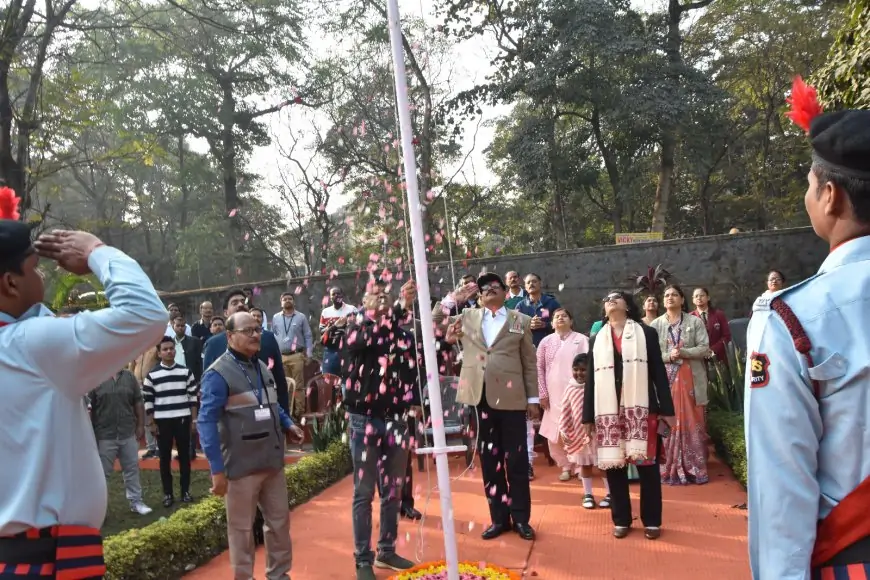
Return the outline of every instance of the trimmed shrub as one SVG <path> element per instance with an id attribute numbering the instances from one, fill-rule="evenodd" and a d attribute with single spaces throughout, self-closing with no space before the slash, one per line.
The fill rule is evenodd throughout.
<path id="1" fill-rule="evenodd" d="M 168 518 L 137 530 L 132 530 L 107 538 L 104 545 L 108 580 L 165 580 L 176 579 L 227 549 L 226 516 L 224 499 L 211 496 L 186 509 L 178 511 Z M 348 445 L 339 441 L 332 444 L 326 451 L 302 458 L 299 462 L 285 468 L 290 508 L 301 505 L 352 471 L 351 457 Z"/>
<path id="2" fill-rule="evenodd" d="M 708 432 L 714 443 L 718 455 L 729 465 L 738 481 L 746 488 L 747 479 L 747 464 L 744 429 L 744 418 L 742 413 L 733 412 L 717 409 L 709 409 L 707 421 Z"/>

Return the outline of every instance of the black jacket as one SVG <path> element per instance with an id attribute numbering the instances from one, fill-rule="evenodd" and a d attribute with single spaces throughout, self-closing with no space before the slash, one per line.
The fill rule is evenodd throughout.
<path id="1" fill-rule="evenodd" d="M 410 406 L 420 406 L 420 392 L 418 386 L 418 373 L 424 373 L 422 366 L 422 357 L 418 357 L 413 334 L 401 328 L 396 317 L 391 317 L 382 323 L 366 319 L 349 323 L 345 331 L 341 347 L 341 383 L 345 404 L 350 412 L 383 417 L 395 414 L 403 414 Z M 425 374 L 421 374 L 421 380 L 425 380 Z"/>
<path id="2" fill-rule="evenodd" d="M 203 370 L 203 342 L 197 337 L 185 335 L 181 342 L 185 357 L 186 366 L 191 370 L 197 383 L 201 381 Z"/>
<path id="3" fill-rule="evenodd" d="M 649 412 L 667 417 L 675 415 L 674 407 L 666 370 L 662 359 L 657 331 L 651 327 L 641 323 L 646 342 L 648 363 Z M 595 365 L 593 353 L 595 341 L 601 334 L 600 332 L 591 339 L 588 352 L 586 381 L 585 385 L 582 423 L 595 423 L 595 390 L 594 373 Z M 621 353 L 614 351 L 614 371 L 617 396 L 621 403 L 621 395 L 623 383 L 623 363 Z"/>

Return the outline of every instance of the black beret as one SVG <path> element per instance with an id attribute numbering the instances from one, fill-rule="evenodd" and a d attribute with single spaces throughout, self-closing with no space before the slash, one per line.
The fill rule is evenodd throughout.
<path id="1" fill-rule="evenodd" d="M 814 118 L 810 127 L 810 139 L 814 154 L 814 161 L 821 166 L 835 171 L 845 176 L 860 179 L 870 179 L 870 110 L 845 110 L 822 114 Z"/>
<path id="2" fill-rule="evenodd" d="M 31 225 L 20 220 L 0 220 L 0 262 L 7 264 L 11 261 L 22 257 L 32 251 L 31 232 Z"/>
<path id="3" fill-rule="evenodd" d="M 498 282 L 502 288 L 505 288 L 505 283 L 499 275 L 495 273 L 486 273 L 478 277 L 476 283 L 479 288 L 488 283 L 494 282 Z"/>

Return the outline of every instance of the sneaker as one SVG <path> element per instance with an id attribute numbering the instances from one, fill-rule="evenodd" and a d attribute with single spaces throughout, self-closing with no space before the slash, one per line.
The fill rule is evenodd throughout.
<path id="1" fill-rule="evenodd" d="M 377 556 L 374 563 L 375 567 L 383 569 L 390 569 L 396 571 L 408 570 L 414 566 L 414 563 L 394 553 L 389 554 L 382 554 Z"/>
<path id="2" fill-rule="evenodd" d="M 138 502 L 131 504 L 131 511 L 140 515 L 146 515 L 150 514 L 153 510 L 142 502 Z"/>
<path id="3" fill-rule="evenodd" d="M 650 540 L 654 540 L 659 538 L 661 534 L 661 529 L 658 527 L 645 527 L 645 537 Z"/>
<path id="4" fill-rule="evenodd" d="M 165 508 L 167 508 L 171 507 L 174 503 L 174 497 L 171 495 L 165 495 L 162 503 Z"/>
<path id="5" fill-rule="evenodd" d="M 607 509 L 611 507 L 611 497 L 608 493 L 599 503 L 599 507 L 602 508 Z"/>
<path id="6" fill-rule="evenodd" d="M 529 469 L 529 481 L 533 481 L 535 479 L 535 475 L 534 470 L 532 466 L 530 466 Z"/>
<path id="7" fill-rule="evenodd" d="M 192 496 L 189 492 L 185 492 L 182 496 L 181 502 L 186 503 L 192 503 L 194 502 L 194 498 Z"/>
<path id="8" fill-rule="evenodd" d="M 159 457 L 157 451 L 153 450 L 148 450 L 142 455 L 141 459 L 151 459 Z"/>
<path id="9" fill-rule="evenodd" d="M 570 470 L 563 470 L 560 475 L 559 477 L 559 481 L 566 482 L 570 480 L 571 480 L 572 476 Z"/>
<path id="10" fill-rule="evenodd" d="M 356 580 L 376 580 L 376 576 L 371 565 L 366 564 L 358 566 L 356 570 Z"/>
<path id="11" fill-rule="evenodd" d="M 582 504 L 582 507 L 586 509 L 595 509 L 595 502 L 593 494 L 585 494 Z"/>

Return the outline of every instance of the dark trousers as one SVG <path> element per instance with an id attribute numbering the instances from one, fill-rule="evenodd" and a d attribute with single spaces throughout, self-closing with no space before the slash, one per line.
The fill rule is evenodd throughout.
<path id="1" fill-rule="evenodd" d="M 661 478 L 658 464 L 637 467 L 640 483 L 640 501 L 641 521 L 645 527 L 660 527 L 662 522 L 662 497 Z M 611 502 L 611 513 L 613 525 L 621 527 L 630 527 L 632 520 L 632 510 L 629 490 L 628 467 L 606 470 L 606 475 L 610 490 Z"/>
<path id="2" fill-rule="evenodd" d="M 191 416 L 185 417 L 166 419 L 159 419 L 155 420 L 158 430 L 158 442 L 160 473 L 164 495 L 174 496 L 173 489 L 173 481 L 171 466 L 173 442 L 177 450 L 179 459 L 181 495 L 189 492 L 191 463 L 190 456 Z"/>
<path id="3" fill-rule="evenodd" d="M 413 509 L 415 505 L 413 494 L 413 463 L 416 458 L 415 449 L 409 449 L 408 458 L 406 469 L 405 480 L 402 490 L 401 499 L 401 505 L 402 509 Z M 418 432 L 418 423 L 416 419 L 408 417 L 408 431 L 417 443 L 417 446 L 420 446 L 422 434 Z"/>
<path id="4" fill-rule="evenodd" d="M 492 523 L 508 525 L 512 519 L 514 523 L 528 524 L 531 508 L 526 420 L 527 416 L 526 411 L 509 411 L 492 409 L 486 401 L 485 386 L 484 393 L 477 407 L 479 450 L 485 494 L 488 502 Z"/>

